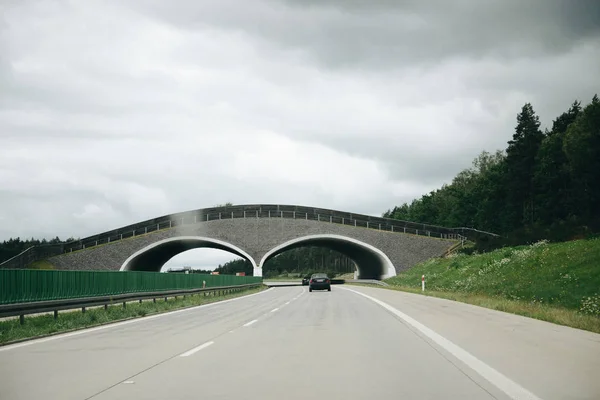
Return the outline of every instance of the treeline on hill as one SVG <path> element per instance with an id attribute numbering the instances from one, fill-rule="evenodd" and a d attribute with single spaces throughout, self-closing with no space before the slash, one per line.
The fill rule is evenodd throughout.
<path id="1" fill-rule="evenodd" d="M 317 272 L 324 272 L 332 277 L 336 275 L 355 271 L 354 263 L 349 258 L 338 252 L 325 248 L 311 246 L 292 249 L 278 255 L 269 260 L 264 266 L 263 277 L 268 278 L 291 273 L 295 273 L 303 275 L 311 274 Z M 248 275 L 252 275 L 253 269 L 251 263 L 243 259 L 236 259 L 219 266 L 214 270 L 222 274 L 234 274 L 238 272 L 244 272 Z"/>
<path id="2" fill-rule="evenodd" d="M 28 248 L 34 246 L 46 244 L 56 244 L 68 242 L 75 240 L 76 239 L 70 238 L 64 241 L 63 241 L 57 237 L 53 239 L 49 240 L 44 239 L 40 240 L 34 238 L 23 240 L 18 237 L 13 239 L 5 240 L 0 244 L 0 263 L 9 259 L 19 254 L 24 251 Z"/>
<path id="3" fill-rule="evenodd" d="M 439 189 L 384 213 L 384 217 L 452 227 L 469 227 L 500 234 L 503 238 L 493 239 L 479 239 L 476 248 L 483 251 L 507 245 L 516 245 L 529 243 L 543 239 L 562 241 L 585 237 L 600 231 L 600 102 L 596 94 L 589 105 L 582 107 L 580 101 L 575 101 L 568 110 L 555 119 L 550 130 L 541 131 L 539 119 L 530 103 L 525 104 L 517 117 L 515 132 L 505 151 L 498 151 L 494 153 L 482 152 L 474 161 L 472 167 L 461 172 L 448 184 Z"/>

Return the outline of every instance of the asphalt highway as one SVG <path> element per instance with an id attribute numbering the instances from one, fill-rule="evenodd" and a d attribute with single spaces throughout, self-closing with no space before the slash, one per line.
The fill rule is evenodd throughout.
<path id="1" fill-rule="evenodd" d="M 8 346 L 0 347 L 0 400 L 39 399 L 49 400 L 180 399 L 492 399 L 600 399 L 600 335 L 450 301 L 376 288 L 340 285 L 330 291 L 308 293 L 307 287 L 278 287 L 256 294 L 222 302 Z"/>

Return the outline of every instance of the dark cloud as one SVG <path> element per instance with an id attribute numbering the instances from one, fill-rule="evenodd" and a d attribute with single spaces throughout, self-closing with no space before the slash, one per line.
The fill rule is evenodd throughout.
<path id="1" fill-rule="evenodd" d="M 463 1 L 317 1 L 292 0 L 286 1 L 248 1 L 243 8 L 234 0 L 226 0 L 216 3 L 183 1 L 174 6 L 160 1 L 146 2 L 140 8 L 146 13 L 184 29 L 200 29 L 207 27 L 241 32 L 259 38 L 283 52 L 300 51 L 310 55 L 323 67 L 334 68 L 404 69 L 420 63 L 433 64 L 447 59 L 492 57 L 504 59 L 536 57 L 567 52 L 581 41 L 597 37 L 600 33 L 600 4 L 595 0 L 570 1 L 536 0 L 524 2 L 515 0 Z"/>

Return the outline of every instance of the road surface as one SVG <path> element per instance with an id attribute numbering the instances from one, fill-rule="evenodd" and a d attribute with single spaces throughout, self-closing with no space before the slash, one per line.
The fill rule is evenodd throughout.
<path id="1" fill-rule="evenodd" d="M 0 400 L 41 399 L 48 400 L 181 399 L 299 399 L 315 398 L 346 399 L 600 399 L 600 335 L 450 301 L 376 288 L 340 285 L 330 291 L 308 293 L 307 287 L 283 287 L 232 300 L 0 348 Z"/>

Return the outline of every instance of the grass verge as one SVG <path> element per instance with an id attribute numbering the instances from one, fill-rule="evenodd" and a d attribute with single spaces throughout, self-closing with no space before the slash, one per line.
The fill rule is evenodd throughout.
<path id="1" fill-rule="evenodd" d="M 166 300 L 157 298 L 156 303 L 149 301 L 127 303 L 127 307 L 123 308 L 122 303 L 112 305 L 105 311 L 103 307 L 89 309 L 84 313 L 77 311 L 68 311 L 60 312 L 56 321 L 52 314 L 25 317 L 25 323 L 20 325 L 18 318 L 0 321 L 0 346 L 25 339 L 31 339 L 49 335 L 102 325 L 119 321 L 191 307 L 215 302 L 260 292 L 266 290 L 266 285 L 261 287 L 246 290 L 236 293 L 218 296 L 204 296 L 203 294 Z"/>
<path id="2" fill-rule="evenodd" d="M 526 246 L 499 249 L 488 253 L 468 255 L 464 254 L 454 254 L 448 257 L 429 260 L 386 280 L 388 288 L 449 299 L 522 315 L 572 327 L 600 333 L 600 269 L 598 263 L 600 259 L 600 238 L 551 244 L 545 241 Z M 426 279 L 426 293 L 420 291 L 422 274 Z"/>
<path id="3" fill-rule="evenodd" d="M 384 287 L 382 286 L 376 286 L 379 288 L 401 291 L 456 301 L 500 311 L 516 314 L 574 328 L 600 333 L 600 318 L 590 315 L 583 314 L 578 311 L 541 303 L 534 303 L 479 294 L 469 293 L 437 291 L 426 290 L 425 292 L 411 287 L 393 286 Z M 364 285 L 372 287 L 375 285 Z"/>

